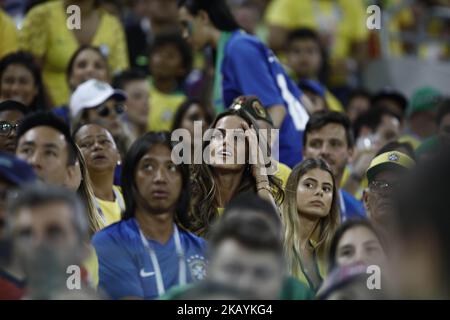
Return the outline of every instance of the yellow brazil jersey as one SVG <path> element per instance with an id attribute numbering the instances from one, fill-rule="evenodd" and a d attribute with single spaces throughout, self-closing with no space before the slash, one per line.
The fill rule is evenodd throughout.
<path id="1" fill-rule="evenodd" d="M 0 8 L 0 59 L 6 55 L 13 52 L 17 51 L 18 47 L 18 32 L 14 23 L 12 19 Z"/>
<path id="2" fill-rule="evenodd" d="M 102 200 L 96 197 L 96 201 L 100 208 L 102 217 L 104 218 L 105 227 L 120 220 L 121 218 L 121 213 L 124 208 L 124 202 L 122 194 L 120 188 L 116 186 L 113 186 L 113 190 L 115 195 L 115 201 L 108 201 Z"/>
<path id="3" fill-rule="evenodd" d="M 45 3 L 35 6 L 26 16 L 23 23 L 23 27 L 19 34 L 19 46 L 23 49 L 31 52 L 43 61 L 43 77 L 46 88 L 54 105 L 67 104 L 69 97 L 68 81 L 66 77 L 66 69 L 70 59 L 80 45 L 73 32 L 67 26 L 68 15 L 62 1 L 58 0 Z M 122 25 L 117 18 L 99 8 L 101 16 L 99 25 L 91 44 L 99 48 L 107 56 L 110 70 L 113 73 L 126 69 L 129 65 L 126 41 Z"/>
<path id="4" fill-rule="evenodd" d="M 186 97 L 182 92 L 178 91 L 168 94 L 160 91 L 150 82 L 150 110 L 148 118 L 148 125 L 147 129 L 153 131 L 170 131 L 171 129 L 174 116 L 179 106 L 185 101 Z"/>
<path id="5" fill-rule="evenodd" d="M 334 1 L 326 0 L 273 0 L 267 9 L 265 19 L 268 24 L 285 28 L 291 30 L 298 28 L 306 27 L 325 31 L 330 35 L 326 40 L 330 49 L 330 59 L 345 58 L 351 55 L 351 46 L 352 42 L 366 40 L 368 36 L 368 31 L 366 27 L 366 17 L 365 8 L 362 1 L 346 0 L 338 0 Z"/>
<path id="6" fill-rule="evenodd" d="M 98 285 L 99 280 L 98 269 L 99 269 L 98 262 L 98 258 L 96 254 L 95 248 L 91 245 L 89 245 L 89 251 L 88 256 L 83 262 L 83 266 L 86 270 L 88 274 L 88 283 L 95 289 Z"/>
<path id="7" fill-rule="evenodd" d="M 364 191 L 368 186 L 368 181 L 366 177 L 364 176 L 360 183 L 360 184 L 357 190 L 354 194 L 351 194 L 358 200 L 362 200 Z M 350 170 L 348 166 L 344 169 L 344 171 L 343 176 L 342 176 L 340 188 L 344 188 L 345 185 L 350 177 Z"/>
<path id="8" fill-rule="evenodd" d="M 292 170 L 286 165 L 282 163 L 271 160 L 275 162 L 276 162 L 277 168 L 277 172 L 276 170 L 275 176 L 281 180 L 282 180 L 283 185 L 283 189 L 285 189 L 287 182 L 287 181 Z"/>
<path id="9" fill-rule="evenodd" d="M 328 90 L 326 90 L 325 93 L 325 99 L 327 104 L 330 111 L 343 112 L 344 110 L 344 109 L 340 101 Z"/>

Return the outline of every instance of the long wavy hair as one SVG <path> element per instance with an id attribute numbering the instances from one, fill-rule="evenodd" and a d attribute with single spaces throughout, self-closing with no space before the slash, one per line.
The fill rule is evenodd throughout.
<path id="1" fill-rule="evenodd" d="M 285 229 L 285 251 L 289 271 L 294 277 L 298 277 L 302 273 L 300 257 L 301 250 L 300 246 L 301 244 L 300 231 L 302 227 L 300 220 L 297 203 L 297 190 L 299 182 L 302 176 L 314 169 L 319 169 L 328 172 L 332 178 L 333 184 L 333 198 L 329 214 L 320 219 L 308 237 L 310 239 L 313 233 L 319 228 L 319 240 L 317 244 L 317 256 L 320 261 L 326 262 L 327 255 L 334 235 L 340 223 L 339 197 L 335 180 L 331 170 L 325 161 L 321 159 L 306 159 L 296 166 L 292 171 L 287 181 L 286 188 L 286 197 L 282 212 L 282 218 Z"/>
<path id="2" fill-rule="evenodd" d="M 190 212 L 191 224 L 191 230 L 196 233 L 202 236 L 207 236 L 210 227 L 214 222 L 218 215 L 219 201 L 220 196 L 218 183 L 215 176 L 215 171 L 214 167 L 202 161 L 202 164 L 195 164 L 191 167 L 193 171 L 192 180 L 193 199 Z M 252 192 L 257 193 L 255 177 L 253 177 L 251 169 L 252 169 L 247 158 L 244 171 L 240 184 L 234 196 L 246 192 Z M 210 128 L 215 128 L 218 121 L 227 116 L 237 116 L 243 119 L 250 127 L 253 126 L 258 133 L 259 128 L 255 120 L 245 111 L 241 109 L 229 109 L 216 117 Z M 270 185 L 275 202 L 279 208 L 284 200 L 284 192 L 282 186 L 282 181 L 274 175 L 268 175 Z M 210 142 L 204 141 L 202 150 L 202 154 Z"/>

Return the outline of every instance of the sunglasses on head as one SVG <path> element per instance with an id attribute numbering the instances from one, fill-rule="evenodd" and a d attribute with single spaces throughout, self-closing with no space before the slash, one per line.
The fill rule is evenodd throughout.
<path id="1" fill-rule="evenodd" d="M 96 109 L 98 115 L 102 117 L 107 117 L 110 115 L 111 109 L 113 109 L 117 115 L 123 114 L 125 111 L 125 105 L 121 104 L 116 104 L 111 108 L 104 104 L 99 106 Z"/>
<path id="2" fill-rule="evenodd" d="M 4 136 L 8 136 L 12 131 L 13 129 L 17 131 L 19 124 L 13 124 L 9 122 L 5 121 L 0 121 L 0 135 Z"/>

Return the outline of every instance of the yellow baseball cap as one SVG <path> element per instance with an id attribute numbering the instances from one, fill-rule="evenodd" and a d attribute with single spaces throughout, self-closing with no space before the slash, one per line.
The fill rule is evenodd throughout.
<path id="1" fill-rule="evenodd" d="M 375 157 L 371 162 L 369 167 L 366 172 L 367 178 L 369 182 L 373 181 L 375 175 L 382 171 L 386 169 L 402 170 L 406 170 L 410 169 L 415 165 L 415 161 L 407 155 L 403 153 L 396 151 L 390 151 L 381 154 Z"/>

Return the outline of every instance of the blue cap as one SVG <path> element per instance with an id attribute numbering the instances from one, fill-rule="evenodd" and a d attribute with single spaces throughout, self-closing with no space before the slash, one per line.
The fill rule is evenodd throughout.
<path id="1" fill-rule="evenodd" d="M 299 81 L 298 85 L 302 90 L 306 90 L 310 91 L 319 96 L 323 98 L 324 98 L 326 93 L 325 90 L 324 86 L 319 83 L 318 81 L 308 79 L 304 79 Z"/>
<path id="2" fill-rule="evenodd" d="M 17 186 L 21 186 L 26 184 L 36 182 L 37 178 L 31 166 L 24 161 L 19 159 L 12 155 L 0 151 L 0 179 L 4 180 Z"/>

